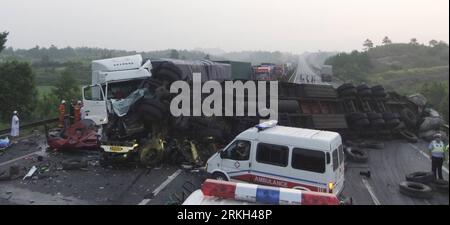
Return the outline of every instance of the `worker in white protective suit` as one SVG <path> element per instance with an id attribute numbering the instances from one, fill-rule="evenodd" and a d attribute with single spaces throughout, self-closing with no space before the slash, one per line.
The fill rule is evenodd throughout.
<path id="1" fill-rule="evenodd" d="M 14 111 L 13 114 L 11 122 L 11 135 L 14 141 L 15 141 L 14 139 L 19 136 L 19 120 L 17 111 Z"/>

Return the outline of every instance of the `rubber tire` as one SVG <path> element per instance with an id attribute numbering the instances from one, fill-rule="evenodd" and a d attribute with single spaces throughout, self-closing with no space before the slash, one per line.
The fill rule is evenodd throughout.
<path id="1" fill-rule="evenodd" d="M 170 84 L 175 81 L 182 80 L 184 80 L 181 75 L 174 72 L 170 70 L 166 69 L 161 69 L 156 73 L 151 76 L 157 79 L 162 81 L 166 81 Z"/>
<path id="2" fill-rule="evenodd" d="M 416 198 L 427 199 L 431 198 L 431 194 L 432 189 L 428 186 L 424 184 L 415 182 L 408 181 L 404 181 L 399 184 L 399 188 L 400 192 L 401 193 L 410 197 Z"/>
<path id="3" fill-rule="evenodd" d="M 157 109 L 161 112 L 163 113 L 167 111 L 168 111 L 168 107 L 162 103 L 159 99 L 153 98 L 143 98 L 140 104 L 143 105 L 147 105 L 152 106 L 152 107 Z"/>
<path id="4" fill-rule="evenodd" d="M 361 150 L 363 149 L 353 148 L 346 148 L 345 151 L 350 161 L 358 163 L 364 163 L 368 161 L 368 155 L 367 151 Z"/>
<path id="5" fill-rule="evenodd" d="M 374 119 L 376 120 L 371 120 L 370 122 L 370 126 L 373 127 L 377 128 L 381 127 L 385 125 L 385 121 L 382 119 Z"/>
<path id="6" fill-rule="evenodd" d="M 70 159 L 62 161 L 62 164 L 63 170 L 75 170 L 83 168 L 86 168 L 88 165 L 86 160 L 74 159 Z"/>
<path id="7" fill-rule="evenodd" d="M 412 127 L 416 128 L 418 120 L 416 114 L 414 114 L 414 112 L 408 108 L 405 108 L 400 112 L 401 118 L 405 123 L 407 125 L 411 127 Z"/>
<path id="8" fill-rule="evenodd" d="M 386 112 L 382 113 L 382 118 L 386 121 L 392 120 L 394 119 L 398 119 L 401 117 L 398 114 L 389 112 Z"/>
<path id="9" fill-rule="evenodd" d="M 339 91 L 339 96 L 344 97 L 351 96 L 355 96 L 357 93 L 356 89 L 348 89 L 344 90 L 340 92 Z"/>
<path id="10" fill-rule="evenodd" d="M 413 143 L 417 143 L 418 141 L 418 137 L 414 134 L 408 131 L 400 131 L 399 134 L 404 138 L 410 142 Z"/>
<path id="11" fill-rule="evenodd" d="M 370 121 L 367 119 L 362 119 L 355 121 L 351 122 L 351 125 L 356 128 L 361 128 L 370 126 Z"/>
<path id="12" fill-rule="evenodd" d="M 432 183 L 436 190 L 440 191 L 438 192 L 448 193 L 449 191 L 449 182 L 445 180 L 437 179 L 436 181 L 436 179 L 432 181 Z"/>
<path id="13" fill-rule="evenodd" d="M 385 126 L 386 128 L 391 130 L 397 127 L 398 127 L 401 122 L 399 119 L 392 119 L 387 121 L 386 120 Z"/>
<path id="14" fill-rule="evenodd" d="M 212 179 L 219 180 L 228 181 L 228 178 L 222 173 L 218 172 L 214 172 L 212 175 Z"/>
<path id="15" fill-rule="evenodd" d="M 368 119 L 371 120 L 383 119 L 383 118 L 382 114 L 373 112 L 368 112 L 367 115 Z"/>
<path id="16" fill-rule="evenodd" d="M 363 96 L 368 96 L 372 95 L 372 91 L 370 87 L 368 85 L 364 84 L 357 86 L 356 88 L 358 95 Z"/>
<path id="17" fill-rule="evenodd" d="M 351 83 L 345 83 L 341 85 L 337 88 L 338 93 L 339 92 L 340 92 L 344 90 L 351 89 L 355 89 L 355 86 Z"/>
<path id="18" fill-rule="evenodd" d="M 405 177 L 406 181 L 408 181 L 420 183 L 427 184 L 431 183 L 434 179 L 434 174 L 431 172 L 426 172 L 418 171 L 420 172 L 416 172 L 408 174 Z"/>
<path id="19" fill-rule="evenodd" d="M 364 113 L 360 113 L 356 112 L 358 113 L 351 113 L 349 116 L 349 121 L 357 121 L 363 119 L 368 119 L 367 115 Z"/>

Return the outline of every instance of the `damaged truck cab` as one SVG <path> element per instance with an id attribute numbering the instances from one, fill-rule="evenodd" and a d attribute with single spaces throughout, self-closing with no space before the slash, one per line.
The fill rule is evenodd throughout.
<path id="1" fill-rule="evenodd" d="M 136 143 L 130 143 L 129 141 L 122 143 L 112 143 L 107 141 L 104 130 L 111 121 L 111 116 L 115 113 L 112 103 L 117 101 L 122 100 L 138 88 L 139 84 L 144 80 L 151 77 L 151 64 L 150 60 L 143 62 L 142 55 L 134 55 L 122 57 L 112 58 L 92 61 L 92 84 L 88 86 L 83 87 L 82 96 L 83 98 L 82 117 L 94 121 L 99 128 L 99 134 L 101 137 L 102 143 L 101 147 L 105 152 L 118 153 L 126 153 L 137 147 Z"/>

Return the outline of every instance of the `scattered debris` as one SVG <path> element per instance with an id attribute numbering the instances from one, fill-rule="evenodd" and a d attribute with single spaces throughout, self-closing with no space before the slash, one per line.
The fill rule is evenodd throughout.
<path id="1" fill-rule="evenodd" d="M 80 159 L 67 159 L 69 160 L 64 160 L 62 163 L 62 169 L 67 170 L 76 170 L 80 169 L 85 168 L 88 166 L 88 162 L 86 160 Z"/>
<path id="2" fill-rule="evenodd" d="M 363 176 L 368 177 L 366 178 L 371 178 L 371 171 L 369 170 L 365 171 L 360 171 L 360 175 Z"/>
<path id="3" fill-rule="evenodd" d="M 37 171 L 37 167 L 35 166 L 33 166 L 23 178 L 23 180 L 24 180 L 29 177 L 32 177 L 35 172 Z"/>

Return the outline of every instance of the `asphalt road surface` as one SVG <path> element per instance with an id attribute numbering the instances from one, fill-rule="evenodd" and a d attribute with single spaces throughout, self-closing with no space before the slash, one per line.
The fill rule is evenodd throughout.
<path id="1" fill-rule="evenodd" d="M 320 74 L 317 74 L 314 69 L 307 61 L 307 57 L 309 57 L 309 54 L 305 53 L 299 56 L 299 61 L 298 61 L 296 73 L 294 75 L 292 82 L 297 83 L 321 83 L 321 79 Z"/>
<path id="2" fill-rule="evenodd" d="M 185 170 L 176 165 L 163 165 L 157 168 L 144 168 L 132 164 L 116 168 L 103 168 L 98 163 L 98 153 L 91 151 L 59 152 L 45 152 L 45 138 L 34 140 L 24 140 L 8 149 L 0 155 L 0 171 L 7 171 L 12 164 L 20 167 L 21 175 L 15 179 L 6 181 L 0 181 L 0 204 L 84 204 L 149 205 L 156 204 L 160 205 L 180 203 L 193 190 L 198 189 L 206 176 L 202 172 Z M 430 167 L 430 162 L 426 152 L 426 143 L 411 144 L 401 140 L 386 141 L 386 147 L 380 150 L 374 149 L 369 151 L 369 161 L 365 164 L 347 163 L 346 182 L 343 194 L 348 197 L 352 197 L 354 204 L 372 205 L 377 204 L 387 205 L 396 204 L 408 205 L 415 204 L 449 204 L 448 194 L 433 193 L 433 198 L 428 200 L 415 199 L 399 194 L 398 185 L 404 178 L 407 173 L 418 171 L 428 171 Z M 88 160 L 88 168 L 81 170 L 62 170 L 61 161 L 70 158 L 82 158 Z M 38 167 L 38 170 L 32 178 L 22 180 L 23 176 L 33 165 Z M 358 173 L 369 169 L 372 174 L 371 178 L 365 178 Z M 448 180 L 448 168 L 444 174 Z"/>

